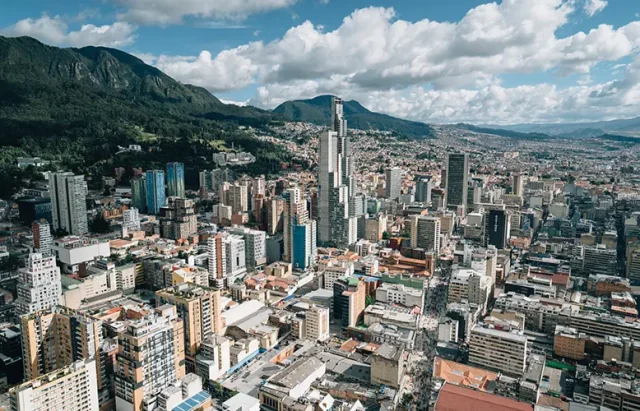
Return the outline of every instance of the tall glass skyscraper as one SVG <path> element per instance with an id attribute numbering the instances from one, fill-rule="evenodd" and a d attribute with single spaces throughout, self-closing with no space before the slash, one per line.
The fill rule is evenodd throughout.
<path id="1" fill-rule="evenodd" d="M 132 206 L 140 211 L 138 212 L 145 213 L 147 209 L 147 204 L 146 193 L 145 180 L 144 176 L 140 176 L 131 180 L 132 200 Z"/>
<path id="2" fill-rule="evenodd" d="M 469 160 L 467 154 L 459 153 L 452 154 L 448 155 L 446 181 L 446 203 L 448 208 L 455 209 L 459 206 L 464 206 L 464 210 L 466 211 L 468 192 Z"/>
<path id="3" fill-rule="evenodd" d="M 167 195 L 170 197 L 174 196 L 182 198 L 185 198 L 184 166 L 184 164 L 175 162 L 173 163 L 167 163 Z"/>
<path id="4" fill-rule="evenodd" d="M 146 172 L 146 189 L 147 209 L 147 213 L 156 215 L 159 214 L 160 208 L 164 206 L 166 201 L 165 192 L 165 175 L 163 170 L 150 170 Z"/>

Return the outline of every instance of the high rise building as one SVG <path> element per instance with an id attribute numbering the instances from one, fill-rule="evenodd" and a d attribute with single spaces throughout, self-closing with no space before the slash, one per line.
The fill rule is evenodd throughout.
<path id="1" fill-rule="evenodd" d="M 343 325 L 352 327 L 356 326 L 361 319 L 365 309 L 366 288 L 364 282 L 360 279 L 351 275 L 350 277 L 341 277 L 333 283 L 334 298 L 333 303 L 333 313 L 336 320 L 341 320 Z"/>
<path id="2" fill-rule="evenodd" d="M 160 223 L 161 235 L 163 238 L 178 239 L 186 239 L 197 232 L 197 217 L 195 213 L 195 206 L 193 200 L 176 197 L 168 197 L 166 206 L 162 207 L 160 211 Z"/>
<path id="3" fill-rule="evenodd" d="M 248 211 L 248 186 L 244 184 L 236 183 L 232 184 L 225 184 L 224 197 L 224 204 L 232 207 L 232 214 L 241 213 Z"/>
<path id="4" fill-rule="evenodd" d="M 234 226 L 228 230 L 229 233 L 242 236 L 245 242 L 245 258 L 247 270 L 252 271 L 261 270 L 266 264 L 266 232 L 245 227 Z"/>
<path id="5" fill-rule="evenodd" d="M 438 253 L 440 250 L 440 245 L 441 223 L 440 218 L 427 216 L 413 216 L 411 221 L 410 236 L 411 248 L 421 248 L 428 252 L 434 252 Z"/>
<path id="6" fill-rule="evenodd" d="M 45 219 L 41 219 L 32 223 L 32 231 L 34 247 L 34 251 L 43 255 L 43 257 L 48 257 L 51 255 L 53 242 L 49 222 Z"/>
<path id="7" fill-rule="evenodd" d="M 48 309 L 59 304 L 62 292 L 61 283 L 60 268 L 56 264 L 56 258 L 53 256 L 45 257 L 37 252 L 29 255 L 27 266 L 19 270 L 17 290 L 18 297 L 15 304 L 17 316 L 33 313 L 41 310 Z"/>
<path id="8" fill-rule="evenodd" d="M 142 213 L 146 212 L 147 207 L 146 188 L 146 181 L 143 175 L 132 179 L 131 182 L 132 202 L 131 203 L 132 207 L 137 209 Z"/>
<path id="9" fill-rule="evenodd" d="M 431 179 L 426 177 L 421 177 L 416 180 L 415 200 L 418 202 L 431 203 L 431 190 L 432 188 Z"/>
<path id="10" fill-rule="evenodd" d="M 329 308 L 313 305 L 306 313 L 306 332 L 307 338 L 314 340 L 325 341 L 330 337 L 329 324 Z"/>
<path id="11" fill-rule="evenodd" d="M 350 197 L 354 195 L 354 184 L 351 167 L 350 142 L 347 133 L 346 121 L 343 116 L 342 99 L 335 97 L 332 100 L 332 115 L 331 130 L 322 134 L 320 138 L 319 168 L 318 221 L 318 241 L 324 244 L 350 245 L 357 241 L 357 221 Z"/>
<path id="12" fill-rule="evenodd" d="M 238 279 L 243 278 L 247 271 L 246 264 L 245 242 L 241 235 L 226 235 L 223 240 L 226 256 L 226 273 L 228 280 L 226 285 L 231 285 Z"/>
<path id="13" fill-rule="evenodd" d="M 316 241 L 316 222 L 310 219 L 308 213 L 306 200 L 302 198 L 301 191 L 297 186 L 286 189 L 283 196 L 285 200 L 285 205 L 283 223 L 283 239 L 284 247 L 283 260 L 292 263 L 293 267 L 299 270 L 305 270 L 315 262 L 317 254 Z"/>
<path id="14" fill-rule="evenodd" d="M 72 235 L 84 235 L 88 233 L 88 227 L 86 205 L 86 184 L 82 175 L 77 176 L 70 172 L 64 172 L 62 173 L 51 173 L 49 180 L 49 186 L 52 208 L 52 223 L 54 230 L 63 230 Z"/>
<path id="15" fill-rule="evenodd" d="M 270 235 L 274 235 L 274 234 L 283 230 L 283 216 L 286 204 L 284 199 L 280 197 L 275 197 L 268 200 L 267 205 L 267 233 Z"/>
<path id="16" fill-rule="evenodd" d="M 102 322 L 77 311 L 61 306 L 57 306 L 46 310 L 39 311 L 29 315 L 25 315 L 20 318 L 22 344 L 25 374 L 26 380 L 32 380 L 59 369 L 70 365 L 76 361 L 95 358 L 97 374 L 95 378 L 99 390 L 106 388 L 107 380 L 105 367 L 100 358 L 100 348 L 103 342 L 102 329 Z"/>
<path id="17" fill-rule="evenodd" d="M 457 209 L 458 206 L 463 206 L 466 210 L 468 194 L 469 160 L 467 154 L 451 153 L 448 157 L 446 171 L 446 203 L 448 208 L 453 209 Z"/>
<path id="18" fill-rule="evenodd" d="M 11 400 L 11 411 L 17 411 L 27 410 L 32 411 L 66 410 L 81 411 L 96 411 L 100 410 L 97 380 L 96 360 L 92 358 L 76 362 L 64 368 L 56 370 L 39 378 L 31 380 L 12 388 L 9 392 Z"/>
<path id="19" fill-rule="evenodd" d="M 140 230 L 140 220 L 139 213 L 137 208 L 134 207 L 123 211 L 123 223 L 122 221 L 123 236 L 127 237 L 129 232 L 138 231 Z"/>
<path id="20" fill-rule="evenodd" d="M 147 213 L 155 215 L 159 214 L 160 210 L 165 204 L 166 199 L 165 194 L 165 178 L 164 171 L 160 170 L 151 170 L 146 172 L 146 179 L 145 177 L 146 187 Z"/>
<path id="21" fill-rule="evenodd" d="M 184 163 L 173 162 L 167 164 L 167 197 L 176 197 L 185 198 L 185 190 L 184 167 Z"/>
<path id="22" fill-rule="evenodd" d="M 216 332 L 220 332 L 223 327 L 221 313 L 220 291 L 187 283 L 183 283 L 156 292 L 156 302 L 158 306 L 168 304 L 176 306 L 177 313 L 184 323 L 184 337 L 186 364 L 188 373 L 195 370 L 195 357 L 199 353 L 201 345 L 206 338 Z"/>
<path id="23" fill-rule="evenodd" d="M 207 244 L 208 265 L 209 277 L 209 283 L 214 285 L 218 288 L 225 288 L 227 285 L 226 281 L 227 273 L 226 269 L 227 265 L 226 260 L 226 248 L 223 241 L 224 239 L 223 234 L 219 233 L 214 236 L 209 238 Z"/>
<path id="24" fill-rule="evenodd" d="M 205 188 L 209 191 L 219 196 L 220 186 L 225 182 L 233 182 L 235 178 L 233 173 L 230 169 L 224 168 L 217 168 L 212 170 L 204 170 L 199 173 L 200 188 Z"/>
<path id="25" fill-rule="evenodd" d="M 520 174 L 521 173 L 517 173 L 513 175 L 513 194 L 517 196 L 522 197 L 524 193 L 524 175 Z"/>
<path id="26" fill-rule="evenodd" d="M 385 178 L 386 182 L 385 189 L 385 197 L 392 200 L 396 200 L 400 196 L 402 187 L 402 170 L 397 167 L 393 167 L 385 169 Z"/>
<path id="27" fill-rule="evenodd" d="M 155 313 L 148 313 L 139 319 L 127 320 L 118 336 L 118 353 L 116 357 L 115 374 L 116 409 L 137 411 L 150 410 L 156 407 L 157 396 L 166 388 L 185 375 L 184 358 L 184 329 L 183 322 L 177 315 L 176 307 L 171 305 L 165 305 L 156 308 Z"/>
<path id="28" fill-rule="evenodd" d="M 485 234 L 486 244 L 495 246 L 498 249 L 504 249 L 508 244 L 510 233 L 510 214 L 505 210 L 489 210 L 487 217 L 485 217 L 485 228 L 486 226 Z"/>

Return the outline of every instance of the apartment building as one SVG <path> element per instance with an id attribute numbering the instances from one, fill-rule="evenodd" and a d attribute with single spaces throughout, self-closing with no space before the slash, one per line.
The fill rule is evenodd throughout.
<path id="1" fill-rule="evenodd" d="M 527 337 L 521 334 L 497 330 L 480 326 L 476 326 L 471 330 L 471 334 L 469 346 L 469 362 L 480 366 L 487 369 L 500 371 L 509 375 L 520 377 L 524 374 L 530 348 L 530 344 Z"/>

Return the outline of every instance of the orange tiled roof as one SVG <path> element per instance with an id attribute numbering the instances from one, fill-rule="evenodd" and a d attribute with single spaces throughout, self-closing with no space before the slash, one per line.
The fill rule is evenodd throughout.
<path id="1" fill-rule="evenodd" d="M 496 373 L 455 362 L 436 357 L 434 361 L 434 367 L 433 376 L 444 380 L 448 383 L 477 389 L 482 391 L 486 391 L 489 382 L 497 380 L 498 376 Z"/>
<path id="2" fill-rule="evenodd" d="M 435 411 L 459 411 L 463 410 L 484 411 L 533 411 L 533 405 L 507 398 L 450 384 L 445 384 L 439 392 L 435 407 Z"/>

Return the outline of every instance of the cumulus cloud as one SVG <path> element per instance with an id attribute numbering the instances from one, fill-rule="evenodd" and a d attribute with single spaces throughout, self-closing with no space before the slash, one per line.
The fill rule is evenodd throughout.
<path id="1" fill-rule="evenodd" d="M 250 15 L 266 12 L 287 7 L 295 4 L 296 0 L 172 0 L 116 0 L 114 1 L 125 9 L 120 15 L 121 19 L 141 24 L 152 25 L 163 25 L 178 24 L 187 16 L 193 16 L 199 18 L 209 18 L 239 20 L 244 19 Z"/>
<path id="2" fill-rule="evenodd" d="M 37 19 L 29 18 L 21 20 L 13 25 L 2 30 L 0 33 L 9 36 L 30 36 L 48 44 L 63 46 L 67 46 L 80 47 L 89 45 L 113 47 L 121 47 L 133 43 L 135 36 L 135 27 L 126 22 L 116 22 L 110 25 L 96 26 L 92 24 L 83 24 L 78 31 L 70 31 L 68 26 L 64 19 L 57 15 L 53 17 L 45 15 Z"/>
<path id="3" fill-rule="evenodd" d="M 606 0 L 586 0 L 584 6 L 584 10 L 587 15 L 592 16 L 597 13 L 601 11 L 608 5 L 608 1 Z"/>
<path id="4" fill-rule="evenodd" d="M 370 90 L 397 89 L 429 83 L 435 88 L 480 87 L 497 75 L 505 73 L 529 73 L 556 69 L 561 76 L 575 73 L 586 74 L 600 61 L 615 61 L 632 53 L 640 47 L 640 22 L 635 22 L 616 29 L 604 24 L 590 31 L 560 38 L 556 36 L 557 29 L 566 23 L 576 2 L 560 0 L 505 0 L 500 4 L 492 3 L 479 6 L 469 11 L 459 23 L 453 23 L 424 20 L 413 22 L 398 19 L 393 9 L 373 7 L 357 10 L 343 20 L 342 25 L 332 32 L 325 32 L 307 21 L 288 30 L 283 37 L 270 43 L 254 42 L 210 56 L 208 64 L 202 64 L 202 54 L 177 67 L 161 67 L 184 82 L 192 80 L 185 73 L 198 79 L 199 84 L 213 91 L 221 91 L 221 83 L 230 89 L 241 88 L 252 82 L 272 85 L 311 79 L 328 82 L 340 75 L 348 85 Z M 219 72 L 232 73 L 241 82 L 221 81 Z M 208 70 L 210 65 L 219 68 L 215 71 Z M 223 68 L 228 63 L 236 66 Z"/>

